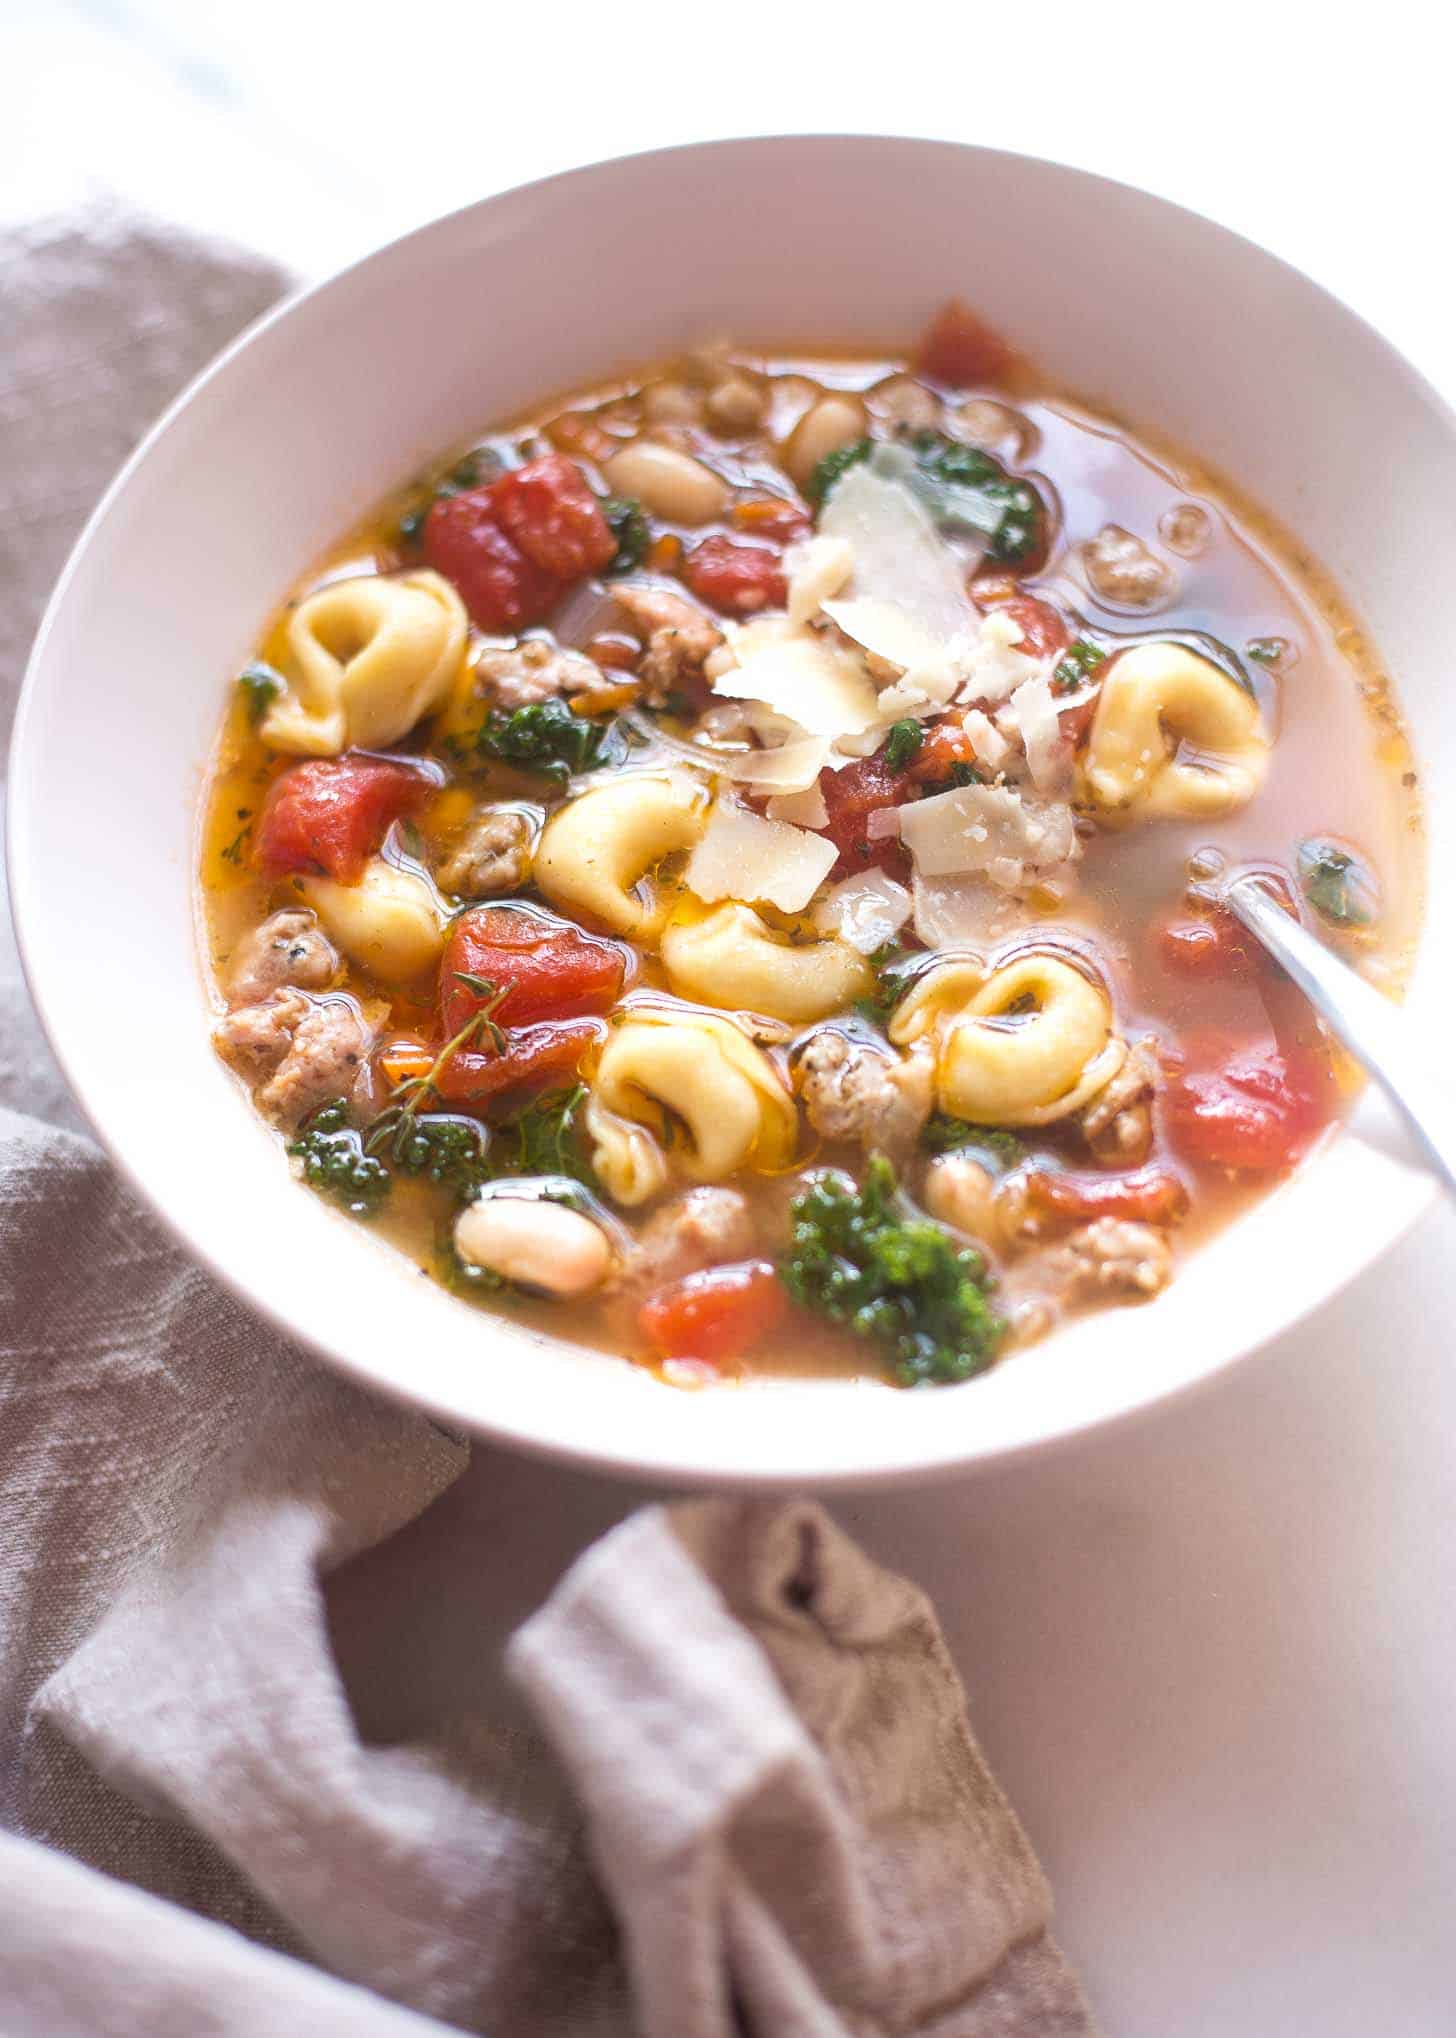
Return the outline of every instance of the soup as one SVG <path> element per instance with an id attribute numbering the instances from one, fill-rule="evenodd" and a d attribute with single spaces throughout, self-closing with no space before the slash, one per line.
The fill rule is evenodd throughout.
<path id="1" fill-rule="evenodd" d="M 582 394 L 486 435 L 392 497 L 298 584 L 233 688 L 207 793 L 199 884 L 221 1054 L 279 1133 L 290 1171 L 482 1310 L 520 1316 L 694 1386 L 754 1372 L 864 1373 L 907 1385 L 964 1380 L 1081 1311 L 1153 1298 L 1189 1252 L 1292 1169 L 1345 1110 L 1355 1082 L 1304 1004 L 1219 902 L 1228 875 L 1251 869 L 1377 983 L 1398 992 L 1418 928 L 1422 849 L 1416 775 L 1384 678 L 1334 591 L 1253 506 L 1187 458 L 1039 381 L 965 306 L 949 306 L 906 359 L 764 356 L 718 346 Z"/>

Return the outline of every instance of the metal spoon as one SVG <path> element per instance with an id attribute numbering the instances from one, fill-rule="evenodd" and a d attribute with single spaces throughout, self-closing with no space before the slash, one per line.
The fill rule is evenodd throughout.
<path id="1" fill-rule="evenodd" d="M 1325 1022 L 1380 1086 L 1448 1188 L 1456 1195 L 1456 1097 L 1444 1065 L 1438 1065 L 1427 1042 L 1406 1013 L 1379 993 L 1279 906 L 1257 877 L 1248 875 L 1234 879 L 1223 889 L 1222 900 L 1267 949 L 1316 1008 Z"/>

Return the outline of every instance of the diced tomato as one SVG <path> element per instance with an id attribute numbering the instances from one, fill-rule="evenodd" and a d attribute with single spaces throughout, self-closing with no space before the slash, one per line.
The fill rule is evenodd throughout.
<path id="1" fill-rule="evenodd" d="M 713 535 L 694 547 L 687 555 L 682 568 L 682 577 L 693 593 L 722 612 L 734 615 L 750 615 L 768 607 L 781 607 L 788 597 L 781 552 L 762 545 L 738 542 L 723 535 Z"/>
<path id="2" fill-rule="evenodd" d="M 253 854 L 257 868 L 270 878 L 294 874 L 325 875 L 347 885 L 359 881 L 368 858 L 378 850 L 392 822 L 418 809 L 436 789 L 433 778 L 404 764 L 365 756 L 347 755 L 340 758 L 311 759 L 289 768 L 270 787 L 260 813 Z"/>
<path id="3" fill-rule="evenodd" d="M 961 299 L 952 300 L 942 307 L 923 334 L 914 354 L 918 371 L 941 383 L 958 389 L 998 381 L 1016 359 L 1014 350 Z"/>
<path id="4" fill-rule="evenodd" d="M 1173 916 L 1154 925 L 1155 948 L 1163 965 L 1178 975 L 1197 981 L 1244 979 L 1256 973 L 1264 951 L 1229 909 L 1210 903 L 1196 914 Z"/>
<path id="5" fill-rule="evenodd" d="M 973 582 L 970 591 L 978 607 L 983 611 L 993 608 L 1004 609 L 1018 625 L 1022 634 L 1018 648 L 1030 656 L 1045 658 L 1062 654 L 1071 644 L 1071 634 L 1065 619 L 1053 605 L 1041 598 L 1021 592 L 1016 583 L 1008 577 L 999 575 L 992 579 Z"/>
<path id="6" fill-rule="evenodd" d="M 1125 1174 L 1100 1174 L 1035 1168 L 1025 1177 L 1029 1208 L 1038 1216 L 1071 1226 L 1107 1217 L 1166 1226 L 1185 1216 L 1189 1201 L 1188 1189 L 1180 1176 L 1168 1168 L 1152 1165 Z"/>
<path id="7" fill-rule="evenodd" d="M 918 785 L 934 785 L 948 779 L 954 766 L 974 763 L 976 756 L 973 739 L 965 727 L 963 715 L 950 715 L 926 728 L 920 749 L 907 768 L 907 776 Z"/>
<path id="8" fill-rule="evenodd" d="M 462 1047 L 451 1056 L 437 1078 L 436 1087 L 441 1098 L 466 1108 L 485 1107 L 502 1097 L 536 1090 L 573 1079 L 585 1052 L 605 1035 L 605 1025 L 597 1018 L 535 1023 L 508 1031 L 505 1052 L 493 1052 L 490 1047 Z"/>
<path id="9" fill-rule="evenodd" d="M 812 528 L 812 516 L 806 505 L 798 501 L 776 496 L 751 498 L 735 504 L 729 515 L 735 527 L 755 538 L 766 538 L 785 546 L 806 535 Z"/>
<path id="10" fill-rule="evenodd" d="M 643 1337 L 666 1359 L 693 1359 L 718 1364 L 741 1357 L 782 1321 L 787 1309 L 787 1296 L 773 1265 L 766 1261 L 749 1261 L 711 1268 L 688 1276 L 650 1294 L 639 1310 L 638 1323 Z"/>
<path id="11" fill-rule="evenodd" d="M 609 563 L 617 545 L 597 500 L 574 460 L 555 452 L 506 473 L 491 485 L 490 492 L 498 524 L 523 555 L 538 567 L 564 581 L 573 581 Z"/>
<path id="12" fill-rule="evenodd" d="M 437 500 L 431 507 L 424 526 L 423 543 L 427 562 L 455 585 L 474 622 L 487 633 L 512 632 L 544 619 L 563 593 L 564 582 L 529 558 L 500 526 L 492 485 Z"/>
<path id="13" fill-rule="evenodd" d="M 1289 1168 L 1307 1149 L 1332 1114 L 1333 1084 L 1327 1061 L 1315 1051 L 1295 1046 L 1283 1051 L 1272 1039 L 1248 1043 L 1223 1053 L 1216 1067 L 1185 1070 L 1168 1086 L 1165 1115 L 1174 1148 L 1189 1160 L 1236 1170 L 1271 1171 Z"/>
<path id="14" fill-rule="evenodd" d="M 573 1018 L 606 1011 L 620 994 L 626 974 L 626 952 L 618 943 L 589 933 L 554 915 L 517 906 L 487 905 L 467 910 L 455 919 L 442 960 L 440 1008 L 442 1033 L 449 1039 L 486 1005 L 498 1026 L 517 1027 L 539 1020 Z M 492 994 L 466 979 L 504 991 L 498 1002 L 491 1003 Z"/>
<path id="15" fill-rule="evenodd" d="M 906 864 L 905 850 L 896 835 L 872 840 L 866 832 L 869 814 L 881 808 L 902 804 L 913 789 L 907 774 L 891 772 L 882 752 L 837 771 L 825 769 L 817 782 L 829 816 L 824 832 L 840 852 L 830 876 L 841 877 L 878 867 L 892 874 L 902 873 Z"/>
<path id="16" fill-rule="evenodd" d="M 1087 735 L 1096 712 L 1100 694 L 1095 692 L 1070 707 L 1060 710 L 1058 714 L 1058 724 L 1061 734 L 1075 749 Z"/>

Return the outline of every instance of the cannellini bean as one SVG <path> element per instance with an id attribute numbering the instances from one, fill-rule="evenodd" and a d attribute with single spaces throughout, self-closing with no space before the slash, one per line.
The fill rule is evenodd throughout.
<path id="1" fill-rule="evenodd" d="M 874 386 L 869 393 L 869 402 L 878 414 L 892 424 L 912 430 L 932 429 L 940 425 L 941 405 L 934 393 L 909 375 L 895 375 Z"/>
<path id="2" fill-rule="evenodd" d="M 669 522 L 689 526 L 700 525 L 722 516 L 731 495 L 728 485 L 706 465 L 681 450 L 641 438 L 624 447 L 604 463 L 604 472 L 614 492 L 636 498 L 650 514 Z"/>
<path id="3" fill-rule="evenodd" d="M 579 1296 L 603 1283 L 613 1263 L 612 1249 L 602 1227 L 583 1214 L 556 1202 L 516 1196 L 487 1197 L 467 1206 L 456 1220 L 454 1242 L 461 1259 L 513 1282 L 557 1296 Z"/>
<path id="4" fill-rule="evenodd" d="M 768 409 L 769 399 L 767 391 L 739 371 L 730 371 L 712 387 L 706 399 L 705 409 L 708 420 L 718 430 L 728 432 L 747 432 L 761 425 Z"/>
<path id="5" fill-rule="evenodd" d="M 784 463 L 795 482 L 802 488 L 807 485 L 815 468 L 824 457 L 864 435 L 866 416 L 864 404 L 857 395 L 834 393 L 821 397 L 796 425 L 785 447 Z"/>
<path id="6" fill-rule="evenodd" d="M 697 392 L 681 382 L 660 382 L 649 385 L 642 393 L 641 400 L 642 415 L 651 423 L 692 423 L 698 419 L 701 401 Z"/>

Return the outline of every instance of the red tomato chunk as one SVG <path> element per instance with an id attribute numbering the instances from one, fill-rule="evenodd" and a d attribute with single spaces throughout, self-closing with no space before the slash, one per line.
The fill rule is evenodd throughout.
<path id="1" fill-rule="evenodd" d="M 455 584 L 476 624 L 489 632 L 511 632 L 544 619 L 574 580 L 608 563 L 617 547 L 601 509 L 576 464 L 563 454 L 551 454 L 512 471 L 487 486 L 435 501 L 424 524 L 424 548 L 429 564 Z"/>
<path id="2" fill-rule="evenodd" d="M 694 594 L 722 612 L 745 616 L 770 607 L 781 607 L 787 601 L 787 586 L 780 553 L 762 545 L 741 543 L 720 535 L 706 539 L 688 554 L 682 570 L 683 579 Z"/>
<path id="3" fill-rule="evenodd" d="M 492 904 L 467 910 L 455 919 L 441 964 L 441 1024 L 444 1037 L 451 1037 L 488 1004 L 493 1020 L 505 1028 L 536 1021 L 575 1018 L 606 1011 L 620 994 L 626 975 L 626 954 L 620 945 L 543 911 Z M 469 977 L 505 993 L 493 1003 L 490 994 L 461 979 Z"/>
<path id="4" fill-rule="evenodd" d="M 907 857 L 897 835 L 872 840 L 866 832 L 869 815 L 880 808 L 902 804 L 914 790 L 906 774 L 892 772 L 881 753 L 836 771 L 825 769 L 817 782 L 829 816 L 824 832 L 840 852 L 830 877 L 838 878 L 878 867 L 894 875 L 904 872 Z"/>
<path id="5" fill-rule="evenodd" d="M 1180 1176 L 1165 1167 L 1148 1166 L 1129 1173 L 1102 1175 L 1072 1171 L 1034 1170 L 1027 1176 L 1026 1189 L 1029 1206 L 1040 1217 L 1071 1226 L 1107 1217 L 1162 1226 L 1181 1220 L 1189 1206 L 1189 1191 Z"/>
<path id="6" fill-rule="evenodd" d="M 1070 646 L 1071 636 L 1065 619 L 1053 605 L 1038 597 L 1020 592 L 1015 582 L 1003 576 L 971 584 L 971 595 L 982 612 L 992 608 L 1006 610 L 1021 630 L 1021 643 L 1016 647 L 1027 655 L 1042 658 L 1059 655 Z"/>
<path id="7" fill-rule="evenodd" d="M 1303 1154 L 1331 1116 L 1332 1084 L 1327 1065 L 1312 1051 L 1298 1047 L 1283 1052 L 1272 1040 L 1250 1043 L 1227 1053 L 1216 1068 L 1184 1072 L 1170 1084 L 1166 1101 L 1166 1119 L 1173 1144 L 1187 1159 L 1235 1170 L 1274 1171 L 1290 1168 Z"/>
<path id="8" fill-rule="evenodd" d="M 616 542 L 595 497 L 575 462 L 560 453 L 540 458 L 502 476 L 490 488 L 498 522 L 517 547 L 533 564 L 563 580 L 575 580 L 608 564 L 616 550 Z"/>
<path id="9" fill-rule="evenodd" d="M 1258 970 L 1262 951 L 1232 913 L 1225 908 L 1211 906 L 1205 914 L 1167 919 L 1155 929 L 1155 943 L 1161 962 L 1175 974 L 1195 981 L 1234 980 L 1250 977 Z"/>
<path id="10" fill-rule="evenodd" d="M 1014 350 L 961 299 L 948 302 L 932 321 L 920 340 L 915 359 L 917 370 L 936 381 L 959 389 L 996 381 L 1004 375 L 1015 359 Z"/>
<path id="11" fill-rule="evenodd" d="M 748 1261 L 712 1268 L 689 1276 L 653 1292 L 640 1307 L 638 1322 L 643 1337 L 665 1359 L 691 1359 L 718 1364 L 738 1358 L 750 1350 L 782 1321 L 787 1309 L 787 1297 L 773 1265 L 766 1261 Z"/>
<path id="12" fill-rule="evenodd" d="M 441 1099 L 468 1109 L 487 1106 L 499 1099 L 557 1086 L 574 1080 L 585 1052 L 603 1038 L 606 1028 L 601 1020 L 588 1018 L 532 1024 L 507 1031 L 505 1051 L 468 1047 L 459 1049 L 448 1059 L 435 1084 Z"/>
<path id="13" fill-rule="evenodd" d="M 295 874 L 324 875 L 347 885 L 359 881 L 368 858 L 378 850 L 392 822 L 416 810 L 435 788 L 432 777 L 401 763 L 360 756 L 306 760 L 284 772 L 271 786 L 261 810 L 253 855 L 258 869 L 271 878 Z"/>

